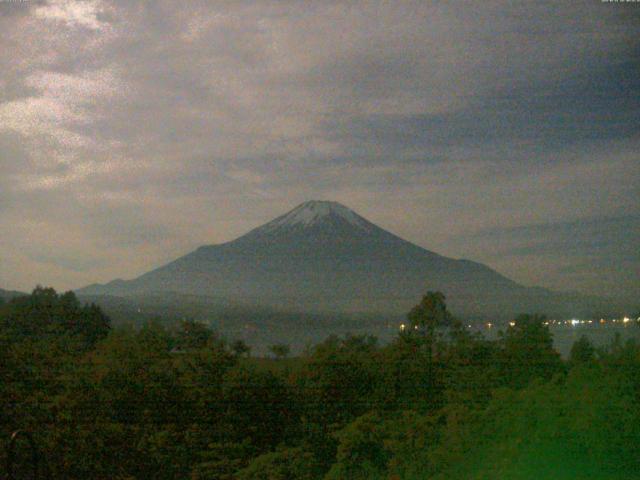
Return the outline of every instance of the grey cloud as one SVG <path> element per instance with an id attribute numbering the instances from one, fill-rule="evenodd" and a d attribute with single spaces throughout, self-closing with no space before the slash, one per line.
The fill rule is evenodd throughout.
<path id="1" fill-rule="evenodd" d="M 640 214 L 619 216 L 587 218 L 573 221 L 543 223 L 507 228 L 494 228 L 456 238 L 452 240 L 459 245 L 474 245 L 475 249 L 486 249 L 484 256 L 494 262 L 507 263 L 517 259 L 517 267 L 513 269 L 515 275 L 521 275 L 534 265 L 540 265 L 540 259 L 545 259 L 546 269 L 545 276 L 557 278 L 551 280 L 555 288 L 568 289 L 582 287 L 587 284 L 598 282 L 604 287 L 599 293 L 615 295 L 634 295 L 640 278 L 638 267 L 640 263 L 640 251 L 637 238 L 640 233 Z"/>
<path id="2" fill-rule="evenodd" d="M 555 222 L 522 226 L 509 228 L 499 228 L 477 233 L 472 237 L 497 240 L 504 236 L 525 244 L 525 246 L 511 247 L 497 253 L 511 255 L 531 255 L 562 252 L 568 255 L 582 254 L 586 252 L 599 253 L 603 250 L 609 250 L 629 260 L 640 261 L 640 252 L 637 248 L 635 236 L 640 233 L 640 215 L 626 215 L 628 216 L 591 218 L 564 222 Z"/>
<path id="3" fill-rule="evenodd" d="M 57 256 L 34 255 L 32 261 L 57 264 L 56 280 L 69 268 L 69 286 L 90 278 L 106 280 L 113 270 L 96 259 L 118 256 L 133 267 L 116 275 L 126 277 L 152 267 L 191 246 L 227 240 L 307 198 L 335 198 L 378 217 L 403 235 L 428 243 L 422 232 L 433 231 L 433 248 L 449 253 L 472 251 L 481 259 L 490 257 L 489 239 L 472 237 L 481 224 L 492 226 L 502 219 L 518 226 L 547 217 L 562 221 L 592 216 L 617 216 L 623 208 L 638 213 L 629 197 L 639 173 L 632 160 L 639 140 L 634 128 L 639 121 L 637 10 L 605 4 L 541 2 L 517 5 L 499 1 L 470 4 L 393 3 L 388 5 L 300 2 L 134 2 L 105 0 L 72 16 L 35 14 L 39 2 L 23 8 L 0 2 L 0 29 L 7 47 L 0 52 L 0 220 L 17 243 L 28 219 L 49 233 L 65 225 L 78 239 L 67 246 L 61 239 Z M 540 247 L 513 245 L 512 263 L 545 256 L 544 248 L 568 248 L 572 245 L 539 236 Z M 14 287 L 26 288 L 47 279 L 32 278 L 27 270 Z M 89 261 L 67 263 L 72 248 Z M 576 249 L 576 265 L 586 258 L 586 245 Z M 598 288 L 594 278 L 580 288 Z M 403 219 L 407 211 L 428 210 Z M 139 257 L 148 250 L 144 266 Z"/>
<path id="4" fill-rule="evenodd" d="M 62 255 L 62 256 L 46 252 L 48 253 L 36 253 L 29 255 L 31 259 L 40 264 L 51 264 L 73 272 L 84 272 L 94 270 L 105 266 L 108 262 L 108 260 L 104 258 L 80 258 L 76 255 Z"/>
<path id="5" fill-rule="evenodd" d="M 600 66 L 597 70 L 575 73 L 573 77 L 557 80 L 531 88 L 497 92 L 464 109 L 435 114 L 389 115 L 378 114 L 365 116 L 333 118 L 326 122 L 326 131 L 329 136 L 345 144 L 345 148 L 352 153 L 354 158 L 370 162 L 411 161 L 428 162 L 441 161 L 447 157 L 447 147 L 467 146 L 480 149 L 486 145 L 503 146 L 503 152 L 511 156 L 514 141 L 523 146 L 525 155 L 541 151 L 548 154 L 577 144 L 581 146 L 624 139 L 639 139 L 636 125 L 640 124 L 640 80 L 635 73 L 640 69 L 640 56 L 621 63 L 613 62 Z"/>

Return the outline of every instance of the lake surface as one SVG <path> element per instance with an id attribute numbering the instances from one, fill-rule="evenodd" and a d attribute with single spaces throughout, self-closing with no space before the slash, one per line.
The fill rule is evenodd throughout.
<path id="1" fill-rule="evenodd" d="M 235 324 L 235 329 L 219 328 L 230 339 L 241 338 L 251 346 L 254 355 L 269 355 L 268 346 L 277 343 L 289 344 L 294 355 L 302 352 L 307 347 L 319 343 L 333 333 L 340 336 L 348 334 L 376 336 L 381 344 L 388 343 L 398 335 L 401 320 L 395 320 L 366 321 L 341 324 L 325 323 L 312 318 L 306 321 L 292 322 L 273 321 L 268 323 L 252 322 L 242 325 Z M 555 349 L 564 357 L 568 357 L 572 346 L 582 335 L 586 335 L 596 347 L 605 347 L 614 340 L 616 333 L 620 334 L 622 343 L 632 338 L 640 343 L 640 324 L 632 321 L 627 324 L 615 323 L 600 324 L 596 323 L 549 325 L 553 337 Z M 486 324 L 473 325 L 469 330 L 479 332 L 489 339 L 496 339 L 499 331 L 508 327 L 499 327 L 487 328 Z"/>
<path id="2" fill-rule="evenodd" d="M 551 327 L 551 331 L 554 337 L 554 347 L 561 353 L 563 357 L 567 357 L 573 344 L 583 335 L 587 336 L 596 347 L 603 347 L 609 345 L 614 339 L 617 332 L 623 343 L 630 339 L 634 339 L 640 343 L 640 326 L 636 323 L 631 323 L 627 325 L 617 325 L 613 324 L 603 325 L 583 325 L 567 326 L 563 325 Z"/>
<path id="3" fill-rule="evenodd" d="M 597 347 L 605 347 L 609 345 L 614 341 L 616 334 L 619 334 L 621 342 L 624 343 L 631 339 L 640 342 L 640 325 L 636 322 L 629 322 L 628 324 L 616 323 L 599 324 L 595 322 L 591 324 L 580 324 L 573 325 L 569 324 L 551 325 L 549 327 L 553 336 L 554 348 L 565 358 L 567 358 L 574 343 L 584 335 Z M 473 329 L 479 331 L 487 338 L 493 339 L 497 337 L 499 329 L 490 329 L 486 328 Z"/>

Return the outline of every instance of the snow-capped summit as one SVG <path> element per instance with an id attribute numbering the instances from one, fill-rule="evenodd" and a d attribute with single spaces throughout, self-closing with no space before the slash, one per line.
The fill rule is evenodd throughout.
<path id="1" fill-rule="evenodd" d="M 298 229 L 304 229 L 322 224 L 335 224 L 339 223 L 363 231 L 368 232 L 373 230 L 375 226 L 359 215 L 347 207 L 337 202 L 329 201 L 312 200 L 302 203 L 287 213 L 262 226 L 255 230 L 255 233 L 266 234 L 285 230 Z"/>
<path id="2" fill-rule="evenodd" d="M 362 223 L 357 214 L 345 206 L 337 202 L 312 200 L 301 204 L 288 213 L 271 223 L 275 225 L 290 225 L 301 224 L 306 226 L 312 224 L 329 215 L 337 215 L 345 219 L 350 223 L 357 225 Z"/>

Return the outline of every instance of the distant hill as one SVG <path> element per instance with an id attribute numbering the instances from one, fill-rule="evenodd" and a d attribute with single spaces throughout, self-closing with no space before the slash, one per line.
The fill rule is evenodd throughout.
<path id="1" fill-rule="evenodd" d="M 3 300 L 7 301 L 18 296 L 23 296 L 28 294 L 22 292 L 16 291 L 5 290 L 0 288 L 0 298 L 5 299 Z"/>
<path id="2" fill-rule="evenodd" d="M 522 286 L 485 265 L 468 260 L 448 258 L 413 244 L 375 225 L 348 208 L 336 202 L 310 201 L 230 242 L 204 246 L 170 263 L 131 280 L 116 280 L 104 285 L 91 285 L 76 292 L 83 296 L 111 296 L 130 297 L 167 293 L 215 299 L 222 303 L 234 302 L 249 307 L 270 307 L 287 311 L 323 313 L 339 312 L 404 313 L 428 290 L 443 290 L 453 312 L 459 316 L 508 317 L 521 312 L 545 312 L 556 315 L 586 314 L 612 308 L 606 300 L 574 294 L 559 294 L 546 289 Z"/>

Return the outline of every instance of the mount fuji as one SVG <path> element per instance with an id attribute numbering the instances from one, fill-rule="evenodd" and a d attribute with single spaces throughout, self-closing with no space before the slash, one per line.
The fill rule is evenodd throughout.
<path id="1" fill-rule="evenodd" d="M 411 243 L 375 225 L 340 203 L 327 201 L 310 201 L 232 241 L 217 245 L 206 245 L 176 260 L 129 281 L 118 280 L 102 285 L 95 284 L 76 291 L 80 295 L 96 297 L 105 295 L 123 297 L 164 294 L 214 298 L 227 302 L 302 312 L 320 312 L 405 313 L 427 290 L 441 290 L 454 313 L 463 316 L 509 316 L 522 311 L 575 314 L 576 307 L 589 308 L 582 297 L 558 294 L 545 289 L 522 286 L 484 265 L 468 260 L 447 258 Z"/>

